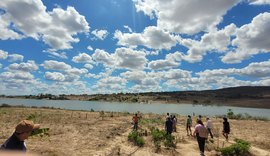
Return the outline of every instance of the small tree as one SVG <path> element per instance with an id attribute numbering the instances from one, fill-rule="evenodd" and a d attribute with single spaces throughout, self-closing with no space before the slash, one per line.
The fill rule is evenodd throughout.
<path id="1" fill-rule="evenodd" d="M 140 147 L 142 147 L 145 143 L 144 139 L 142 138 L 144 137 L 140 137 L 137 131 L 134 131 L 130 132 L 128 136 L 128 140 L 132 142 L 136 145 Z"/>
<path id="2" fill-rule="evenodd" d="M 229 118 L 233 118 L 234 116 L 234 111 L 233 113 L 232 109 L 228 109 L 227 114 L 227 115 Z"/>

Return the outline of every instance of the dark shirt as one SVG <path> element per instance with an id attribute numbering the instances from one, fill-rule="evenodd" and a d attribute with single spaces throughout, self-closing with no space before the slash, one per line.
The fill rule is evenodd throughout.
<path id="1" fill-rule="evenodd" d="M 229 134 L 230 132 L 230 126 L 229 122 L 223 122 L 223 130 L 224 132 Z"/>
<path id="2" fill-rule="evenodd" d="M 21 141 L 17 138 L 15 134 L 13 132 L 13 135 L 7 140 L 6 141 L 1 147 L 0 149 L 7 150 L 11 150 L 24 151 L 24 152 L 26 151 L 26 147 L 25 146 L 24 141 Z"/>
<path id="3" fill-rule="evenodd" d="M 171 120 L 167 120 L 165 124 L 167 132 L 171 133 L 173 130 L 173 122 Z"/>

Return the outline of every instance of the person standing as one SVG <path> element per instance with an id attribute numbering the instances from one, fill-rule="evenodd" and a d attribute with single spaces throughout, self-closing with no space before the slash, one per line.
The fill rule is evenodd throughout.
<path id="1" fill-rule="evenodd" d="M 166 115 L 166 121 L 168 117 L 169 118 L 170 118 L 170 114 L 168 112 Z"/>
<path id="2" fill-rule="evenodd" d="M 223 119 L 223 135 L 226 139 L 227 142 L 228 140 L 228 136 L 230 132 L 230 125 L 227 118 L 225 116 Z"/>
<path id="3" fill-rule="evenodd" d="M 167 135 L 171 135 L 171 134 L 173 130 L 173 123 L 171 119 L 169 118 L 167 118 L 165 124 L 165 128 Z"/>
<path id="4" fill-rule="evenodd" d="M 207 117 L 206 120 L 207 120 L 206 127 L 211 137 L 212 139 L 213 137 L 212 131 L 213 127 L 213 124 L 209 117 Z"/>
<path id="5" fill-rule="evenodd" d="M 206 138 L 207 140 L 208 134 L 208 130 L 204 126 L 201 120 L 197 119 L 197 124 L 196 124 L 194 132 L 193 131 L 193 136 L 197 138 L 198 146 L 199 146 L 200 154 L 202 156 L 204 156 L 205 142 Z"/>
<path id="6" fill-rule="evenodd" d="M 175 115 L 174 115 L 172 119 L 173 125 L 173 132 L 176 132 L 177 119 Z"/>
<path id="7" fill-rule="evenodd" d="M 197 119 L 202 121 L 202 116 L 200 114 L 198 117 L 199 118 Z"/>
<path id="8" fill-rule="evenodd" d="M 3 150 L 17 151 L 26 152 L 27 148 L 26 147 L 25 140 L 30 136 L 32 132 L 40 128 L 40 125 L 38 124 L 34 124 L 33 121 L 27 120 L 22 120 L 15 128 L 15 132 L 13 133 L 11 137 L 10 137 L 2 144 L 0 149 Z"/>
<path id="9" fill-rule="evenodd" d="M 135 116 L 132 117 L 134 118 L 132 118 L 134 126 L 133 125 L 133 130 L 136 130 L 137 132 L 138 128 L 138 123 L 140 118 L 138 116 L 136 112 Z"/>
<path id="10" fill-rule="evenodd" d="M 189 114 L 186 122 L 186 129 L 188 137 L 189 135 L 192 135 L 191 127 L 192 125 L 192 119 L 190 115 Z M 190 131 L 190 134 L 189 133 Z"/>

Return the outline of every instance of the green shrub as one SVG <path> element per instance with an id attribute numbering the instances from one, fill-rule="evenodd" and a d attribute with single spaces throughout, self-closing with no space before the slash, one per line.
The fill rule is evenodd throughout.
<path id="1" fill-rule="evenodd" d="M 44 135 L 49 136 L 49 132 L 48 134 L 49 128 L 40 128 L 40 129 L 33 131 L 30 136 L 39 136 L 43 137 Z"/>
<path id="2" fill-rule="evenodd" d="M 132 142 L 136 145 L 140 147 L 142 147 L 145 143 L 145 142 L 143 138 L 139 136 L 137 131 L 133 131 L 131 132 L 130 132 L 128 136 L 128 140 Z"/>
<path id="3" fill-rule="evenodd" d="M 4 107 L 2 108 L 7 107 L 13 107 L 11 105 L 7 104 L 1 104 L 0 106 L 1 108 Z"/>
<path id="4" fill-rule="evenodd" d="M 36 115 L 34 114 L 30 114 L 26 119 L 26 120 L 30 120 L 35 122 L 36 120 Z"/>
<path id="5" fill-rule="evenodd" d="M 138 98 L 135 97 L 131 99 L 131 102 L 135 102 L 134 103 L 138 102 Z"/>
<path id="6" fill-rule="evenodd" d="M 244 156 L 248 154 L 249 153 L 250 143 L 244 140 L 239 139 L 235 139 L 236 143 L 231 145 L 231 146 L 223 148 L 220 149 L 220 153 L 221 152 L 223 156 Z"/>
<path id="7" fill-rule="evenodd" d="M 136 145 L 140 147 L 142 147 L 145 143 L 144 139 L 142 137 L 138 136 L 136 141 Z"/>
<path id="8" fill-rule="evenodd" d="M 144 125 L 149 124 L 162 124 L 163 126 L 164 122 L 161 118 L 156 118 L 150 119 L 144 118 L 139 121 L 140 123 L 140 124 Z"/>
<path id="9" fill-rule="evenodd" d="M 252 116 L 247 113 L 241 114 L 242 113 L 236 114 L 234 113 L 232 109 L 228 109 L 227 113 L 227 117 L 231 119 L 244 120 L 259 120 L 264 121 L 268 121 L 270 120 L 266 117 L 256 116 Z M 224 117 L 222 116 L 216 116 L 219 117 Z"/>
<path id="10" fill-rule="evenodd" d="M 173 141 L 175 140 L 174 136 L 170 135 L 166 135 L 164 143 L 165 148 L 166 147 L 171 147 L 176 148 L 176 143 Z"/>
<path id="11" fill-rule="evenodd" d="M 154 142 L 155 148 L 156 146 L 156 151 L 158 151 L 159 150 L 161 146 L 160 145 L 161 142 L 164 141 L 164 146 L 167 147 L 171 147 L 175 148 L 176 147 L 175 138 L 171 135 L 167 135 L 165 131 L 164 130 L 160 130 L 157 128 L 151 128 L 151 135 Z"/>
<path id="12" fill-rule="evenodd" d="M 164 130 L 160 130 L 157 128 L 151 128 L 151 134 L 154 142 L 159 141 L 161 141 L 165 139 L 166 133 Z"/>
<path id="13" fill-rule="evenodd" d="M 234 115 L 234 111 L 233 113 L 232 109 L 228 109 L 227 114 L 228 118 L 232 118 Z"/>
<path id="14" fill-rule="evenodd" d="M 133 131 L 129 133 L 128 138 L 129 141 L 132 141 L 137 139 L 138 133 L 135 131 Z"/>

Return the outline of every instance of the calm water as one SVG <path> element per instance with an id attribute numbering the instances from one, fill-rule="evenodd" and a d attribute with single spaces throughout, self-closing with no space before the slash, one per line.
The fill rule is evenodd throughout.
<path id="1" fill-rule="evenodd" d="M 266 109 L 246 108 L 240 107 L 218 106 L 207 106 L 187 104 L 150 104 L 128 103 L 106 102 L 86 101 L 64 100 L 44 100 L 24 99 L 4 98 L 0 98 L 0 104 L 18 105 L 31 106 L 44 107 L 42 106 L 49 107 L 60 108 L 64 109 L 77 110 L 90 110 L 92 109 L 96 111 L 101 111 L 126 112 L 135 112 L 139 111 L 145 113 L 151 113 L 164 114 L 168 112 L 171 113 L 175 113 L 183 115 L 192 115 L 194 112 L 196 116 L 198 114 L 211 116 L 218 115 L 223 115 L 227 113 L 228 109 L 232 109 L 234 113 L 243 113 L 241 114 L 247 113 L 253 116 L 261 116 L 266 117 L 270 119 L 270 109 Z"/>

